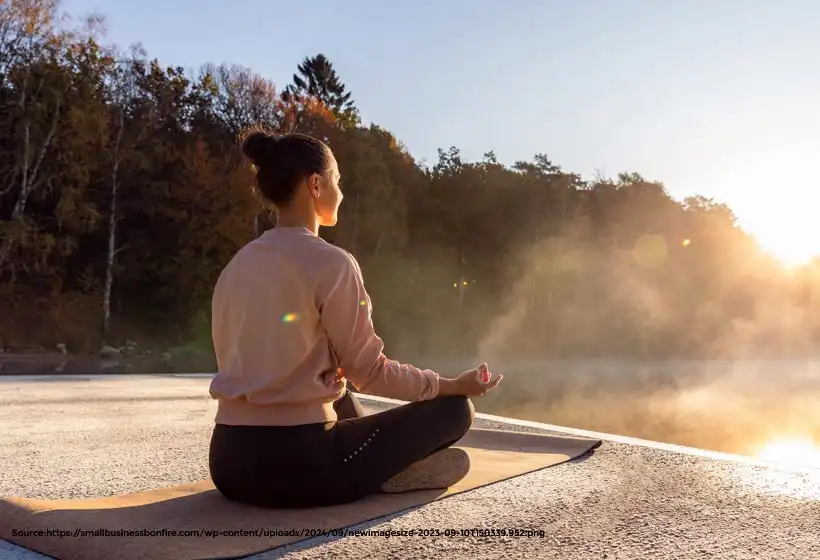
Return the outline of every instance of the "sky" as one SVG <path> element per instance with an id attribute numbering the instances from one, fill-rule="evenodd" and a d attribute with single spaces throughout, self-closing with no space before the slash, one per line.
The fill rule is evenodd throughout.
<path id="1" fill-rule="evenodd" d="M 588 177 L 633 172 L 663 183 L 676 200 L 695 193 L 729 204 L 743 228 L 757 237 L 763 247 L 788 261 L 800 261 L 820 252 L 820 222 L 815 222 L 818 182 L 812 159 L 820 147 L 820 2 L 791 0 L 457 0 L 398 2 L 367 0 L 290 2 L 266 0 L 64 0 L 61 8 L 75 16 L 96 12 L 107 18 L 108 40 L 124 48 L 137 41 L 164 64 L 196 69 L 207 63 L 233 63 L 245 66 L 285 87 L 303 58 L 320 53 L 327 55 L 358 105 L 365 123 L 375 122 L 394 133 L 418 160 L 435 163 L 438 149 L 458 146 L 466 160 L 478 159 L 491 150 L 507 165 L 543 153 L 564 169 Z"/>

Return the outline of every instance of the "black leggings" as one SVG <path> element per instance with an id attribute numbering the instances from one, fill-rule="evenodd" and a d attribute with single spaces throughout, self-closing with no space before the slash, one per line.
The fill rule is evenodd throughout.
<path id="1" fill-rule="evenodd" d="M 229 500 L 265 507 L 278 508 L 296 508 L 317 507 L 352 502 L 379 491 L 382 484 L 412 464 L 438 450 L 451 446 L 464 436 L 474 421 L 475 413 L 471 401 L 467 397 L 449 396 L 407 404 L 366 417 L 357 398 L 349 391 L 334 404 L 339 420 L 335 422 L 289 426 L 232 426 L 217 424 L 214 428 L 210 445 L 209 465 L 211 477 L 217 489 Z"/>

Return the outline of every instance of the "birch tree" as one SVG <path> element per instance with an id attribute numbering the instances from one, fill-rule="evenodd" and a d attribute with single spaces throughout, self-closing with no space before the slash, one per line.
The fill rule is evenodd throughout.
<path id="1" fill-rule="evenodd" d="M 27 238 L 35 234 L 35 227 L 25 216 L 27 204 L 34 193 L 47 185 L 49 171 L 44 164 L 47 155 L 53 146 L 70 80 L 61 63 L 62 52 L 66 37 L 55 31 L 53 21 L 55 15 L 53 2 L 15 0 L 0 4 L 0 71 L 4 88 L 2 101 L 3 133 L 11 142 L 0 173 L 0 195 L 4 204 L 0 211 L 0 270 L 9 269 L 13 278 L 16 271 L 11 258 L 15 251 L 25 245 Z"/>
<path id="2" fill-rule="evenodd" d="M 124 162 L 135 160 L 135 151 L 150 129 L 150 123 L 153 119 L 152 106 L 148 106 L 147 114 L 135 114 L 137 111 L 140 91 L 136 80 L 138 70 L 145 66 L 144 53 L 135 47 L 129 55 L 123 56 L 112 65 L 109 77 L 110 135 L 110 164 L 108 222 L 108 238 L 106 252 L 106 262 L 102 298 L 102 319 L 101 332 L 103 343 L 107 341 L 110 326 L 112 289 L 115 277 L 117 255 L 123 250 L 124 246 L 118 246 L 117 226 L 120 220 L 119 193 Z"/>

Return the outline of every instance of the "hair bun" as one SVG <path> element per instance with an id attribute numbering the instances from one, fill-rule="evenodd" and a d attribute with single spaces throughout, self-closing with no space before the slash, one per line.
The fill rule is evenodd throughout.
<path id="1" fill-rule="evenodd" d="M 254 132 L 245 139 L 242 146 L 242 151 L 253 163 L 257 167 L 261 167 L 265 162 L 270 160 L 277 145 L 278 139 L 263 132 Z"/>

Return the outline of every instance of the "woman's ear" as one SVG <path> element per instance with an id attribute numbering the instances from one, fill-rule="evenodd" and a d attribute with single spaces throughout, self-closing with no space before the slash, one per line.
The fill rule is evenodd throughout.
<path id="1" fill-rule="evenodd" d="M 311 194 L 314 198 L 318 199 L 321 193 L 320 185 L 321 181 L 321 177 L 317 174 L 313 173 L 310 177 L 308 182 L 308 186 Z"/>

